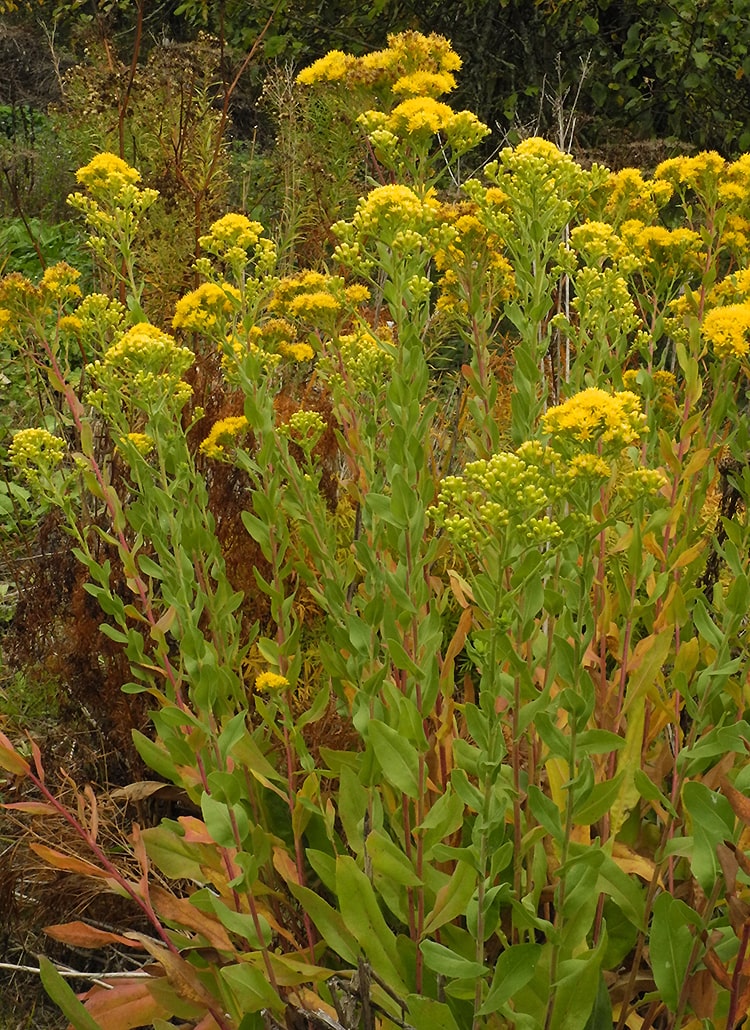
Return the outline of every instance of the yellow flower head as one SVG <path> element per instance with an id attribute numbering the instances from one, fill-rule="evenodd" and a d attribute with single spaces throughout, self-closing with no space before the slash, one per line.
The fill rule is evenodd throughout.
<path id="1" fill-rule="evenodd" d="M 304 85 L 309 85 L 320 82 L 340 82 L 346 78 L 348 72 L 352 70 L 357 59 L 338 50 L 333 50 L 300 72 L 297 77 L 297 82 Z"/>
<path id="2" fill-rule="evenodd" d="M 456 85 L 455 77 L 449 72 L 432 72 L 421 70 L 402 76 L 393 83 L 392 90 L 394 94 L 416 97 L 436 97 L 453 90 Z"/>
<path id="3" fill-rule="evenodd" d="M 279 674 L 267 671 L 257 676 L 255 682 L 255 689 L 259 691 L 265 690 L 273 692 L 289 690 L 290 685 L 287 678 Z"/>
<path id="4" fill-rule="evenodd" d="M 209 330 L 218 324 L 222 327 L 239 304 L 240 296 L 238 289 L 229 283 L 218 284 L 209 282 L 203 284 L 183 297 L 177 302 L 172 323 L 173 328 L 199 332 Z"/>
<path id="5" fill-rule="evenodd" d="M 248 423 L 245 416 L 230 416 L 215 422 L 208 435 L 201 444 L 199 450 L 207 457 L 217 460 L 223 459 L 227 456 L 225 450 L 226 446 L 233 446 L 237 440 L 248 428 Z"/>
<path id="6" fill-rule="evenodd" d="M 234 213 L 229 213 L 216 221 L 211 225 L 209 233 L 199 238 L 199 243 L 202 249 L 219 256 L 223 256 L 233 248 L 238 248 L 244 251 L 248 251 L 257 244 L 264 228 L 259 222 L 249 220 L 245 215 Z"/>
<path id="7" fill-rule="evenodd" d="M 620 391 L 612 395 L 598 388 L 589 388 L 573 396 L 561 404 L 549 409 L 542 418 L 543 429 L 553 438 L 552 445 L 569 440 L 577 444 L 603 444 L 615 449 L 621 449 L 637 443 L 644 429 L 645 417 L 642 411 L 640 397 L 629 391 Z"/>
<path id="8" fill-rule="evenodd" d="M 147 456 L 153 449 L 154 445 L 154 441 L 148 434 L 137 432 L 132 432 L 127 434 L 127 439 L 141 456 Z"/>
<path id="9" fill-rule="evenodd" d="M 47 476 L 62 462 L 66 452 L 66 443 L 43 428 L 30 428 L 17 431 L 13 436 L 8 452 L 10 462 L 20 475 L 32 486 L 37 484 L 42 476 Z"/>
<path id="10" fill-rule="evenodd" d="M 103 152 L 94 157 L 88 164 L 78 169 L 76 176 L 77 181 L 93 193 L 120 193 L 125 186 L 134 185 L 140 181 L 140 173 L 119 157 L 111 153 Z"/>
<path id="11" fill-rule="evenodd" d="M 77 283 L 81 273 L 66 262 L 60 262 L 46 268 L 40 283 L 41 290 L 50 298 L 60 302 L 81 297 L 81 290 Z"/>
<path id="12" fill-rule="evenodd" d="M 717 358 L 746 358 L 750 344 L 750 302 L 743 303 L 731 304 L 711 309 L 705 316 L 702 327 L 702 335 L 712 346 Z"/>

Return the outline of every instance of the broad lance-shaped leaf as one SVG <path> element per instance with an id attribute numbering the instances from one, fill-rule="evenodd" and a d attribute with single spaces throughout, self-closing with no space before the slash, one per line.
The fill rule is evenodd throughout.
<path id="1" fill-rule="evenodd" d="M 347 929 L 353 934 L 362 950 L 371 963 L 374 970 L 392 989 L 401 994 L 408 993 L 405 981 L 405 974 L 396 945 L 396 938 L 386 923 L 369 879 L 349 856 L 339 856 L 336 862 L 336 881 L 337 893 L 342 916 Z"/>
<path id="2" fill-rule="evenodd" d="M 413 743 L 402 736 L 394 729 L 381 721 L 373 719 L 368 722 L 368 741 L 372 748 L 385 778 L 403 793 L 412 798 L 417 798 L 419 794 L 418 775 L 419 762 L 417 750 Z"/>
<path id="3" fill-rule="evenodd" d="M 69 984 L 65 981 L 56 968 L 46 957 L 41 956 L 39 960 L 41 980 L 46 992 L 52 1000 L 61 1010 L 75 1030 L 103 1030 L 102 1026 L 86 1009 L 76 996 Z"/>
<path id="4" fill-rule="evenodd" d="M 639 802 L 640 793 L 635 781 L 635 774 L 641 767 L 641 755 L 645 725 L 645 708 L 647 696 L 661 670 L 672 644 L 673 632 L 671 628 L 639 642 L 638 648 L 644 652 L 638 666 L 629 677 L 624 709 L 627 713 L 627 725 L 624 748 L 619 752 L 616 778 L 622 777 L 619 790 L 613 803 L 610 815 L 610 831 L 612 838 L 616 837 L 631 809 Z"/>
<path id="5" fill-rule="evenodd" d="M 459 916 L 465 914 L 467 906 L 476 888 L 476 872 L 468 862 L 458 861 L 449 881 L 438 890 L 433 908 L 426 916 L 423 932 L 423 936 L 431 934 L 437 929 Z"/>
<path id="6" fill-rule="evenodd" d="M 117 944 L 132 948 L 140 948 L 139 943 L 130 939 L 125 936 L 93 927 L 81 921 L 73 921 L 65 924 L 57 924 L 44 927 L 44 932 L 54 939 L 75 947 L 88 948 L 99 948 L 109 944 Z"/>
<path id="7" fill-rule="evenodd" d="M 676 1011 L 687 974 L 695 938 L 695 931 L 691 930 L 691 925 L 700 925 L 700 919 L 693 910 L 667 892 L 662 892 L 654 902 L 649 952 L 653 975 L 659 995 L 671 1012 Z"/>

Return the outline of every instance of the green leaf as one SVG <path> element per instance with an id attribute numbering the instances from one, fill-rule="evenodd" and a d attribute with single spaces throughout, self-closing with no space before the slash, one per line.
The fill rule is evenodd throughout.
<path id="1" fill-rule="evenodd" d="M 55 966 L 45 956 L 40 956 L 39 961 L 41 980 L 46 992 L 49 996 L 61 1010 L 75 1030 L 105 1030 L 102 1026 L 89 1014 L 70 986 L 60 974 Z"/>
<path id="2" fill-rule="evenodd" d="M 433 941 L 426 940 L 419 944 L 427 967 L 435 972 L 452 979 L 467 978 L 477 978 L 485 976 L 490 971 L 483 964 L 464 958 L 448 948 Z"/>
<path id="3" fill-rule="evenodd" d="M 348 930 L 341 915 L 318 894 L 306 887 L 290 882 L 288 886 L 292 894 L 299 902 L 318 930 L 328 946 L 342 958 L 353 966 L 357 966 L 358 956 L 357 940 Z"/>
<path id="4" fill-rule="evenodd" d="M 609 812 L 618 793 L 623 774 L 619 773 L 612 779 L 594 785 L 580 805 L 575 805 L 573 811 L 573 820 L 576 825 L 590 825 L 598 821 L 605 813 Z"/>
<path id="5" fill-rule="evenodd" d="M 676 1011 L 688 969 L 695 937 L 689 926 L 701 923 L 699 918 L 693 910 L 667 892 L 663 892 L 654 901 L 649 952 L 654 979 L 660 997 L 672 1012 Z"/>
<path id="6" fill-rule="evenodd" d="M 735 819 L 731 806 L 726 798 L 717 792 L 712 791 L 702 783 L 690 781 L 683 786 L 683 801 L 691 818 L 694 841 L 694 847 L 691 863 L 693 873 L 704 891 L 709 895 L 717 879 L 721 876 L 721 868 L 717 856 L 717 847 L 727 841 L 733 841 Z"/>
<path id="7" fill-rule="evenodd" d="M 418 776 L 419 760 L 417 750 L 413 744 L 402 736 L 394 729 L 381 721 L 373 719 L 368 722 L 368 738 L 385 778 L 400 791 L 410 797 L 417 798 L 419 794 Z"/>
<path id="8" fill-rule="evenodd" d="M 369 879 L 357 866 L 355 861 L 349 856 L 339 856 L 336 861 L 336 888 L 342 916 L 346 927 L 356 938 L 362 950 L 371 963 L 375 972 L 394 990 L 403 994 L 409 993 L 405 981 L 405 975 L 396 945 L 396 938 L 386 923 Z"/>
<path id="9" fill-rule="evenodd" d="M 515 993 L 529 983 L 535 974 L 536 964 L 542 954 L 542 946 L 538 944 L 524 944 L 513 946 L 502 952 L 498 959 L 489 992 L 479 1011 L 479 1016 L 486 1016 L 498 1011 L 511 999 Z"/>
<path id="10" fill-rule="evenodd" d="M 459 1027 L 447 1005 L 420 995 L 409 995 L 406 1000 L 411 1023 L 415 1030 L 459 1030 Z"/>
<path id="11" fill-rule="evenodd" d="M 259 969 L 255 969 L 246 963 L 239 963 L 229 966 L 225 966 L 220 969 L 220 976 L 225 981 L 235 1000 L 237 1011 L 242 1014 L 250 1012 L 258 1012 L 267 1008 L 277 1012 L 283 1012 L 285 1007 L 284 1003 L 279 997 L 268 982 L 267 974 Z"/>
<path id="12" fill-rule="evenodd" d="M 427 915 L 424 923 L 423 934 L 433 933 L 438 928 L 454 920 L 457 916 L 465 914 L 467 906 L 476 888 L 476 873 L 472 865 L 463 861 L 458 861 L 449 881 L 438 890 L 433 908 Z"/>
<path id="13" fill-rule="evenodd" d="M 393 841 L 380 830 L 374 830 L 367 836 L 366 847 L 374 871 L 387 879 L 403 886 L 412 887 L 420 886 L 422 882 L 415 872 L 412 863 Z"/>

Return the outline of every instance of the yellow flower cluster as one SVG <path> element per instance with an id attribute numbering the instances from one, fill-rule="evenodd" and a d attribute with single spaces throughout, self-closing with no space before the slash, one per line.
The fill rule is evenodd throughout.
<path id="1" fill-rule="evenodd" d="M 358 57 L 334 49 L 298 74 L 297 81 L 304 85 L 327 83 L 339 84 L 351 89 L 359 87 L 394 87 L 397 82 L 403 83 L 397 92 L 415 95 L 437 95 L 452 88 L 454 81 L 451 73 L 460 70 L 461 60 L 445 37 L 434 33 L 427 35 L 412 31 L 388 35 L 388 48 Z M 424 76 L 435 76 L 431 80 Z"/>
<path id="2" fill-rule="evenodd" d="M 730 304 L 712 309 L 706 314 L 701 329 L 703 337 L 710 343 L 716 356 L 720 358 L 746 358 L 750 344 L 750 300 L 742 303 Z"/>
<path id="3" fill-rule="evenodd" d="M 550 491 L 551 485 L 542 469 L 534 463 L 529 463 L 517 454 L 501 452 L 488 458 L 468 463 L 461 476 L 448 476 L 441 485 L 436 504 L 429 509 L 430 516 L 458 546 L 481 557 L 493 542 L 501 551 L 508 561 L 514 548 L 550 544 L 561 538 L 562 532 L 558 523 L 551 519 L 546 512 L 551 500 Z"/>
<path id="4" fill-rule="evenodd" d="M 392 84 L 392 92 L 396 95 L 402 95 L 416 97 L 437 97 L 445 93 L 451 92 L 456 87 L 456 78 L 448 71 L 434 72 L 419 70 L 400 77 Z"/>
<path id="5" fill-rule="evenodd" d="M 570 234 L 570 247 L 583 257 L 588 265 L 599 265 L 608 260 L 617 260 L 625 255 L 627 249 L 611 225 L 605 222 L 592 220 L 572 228 Z"/>
<path id="6" fill-rule="evenodd" d="M 217 460 L 221 460 L 227 457 L 225 447 L 234 446 L 237 440 L 248 428 L 248 423 L 245 416 L 229 416 L 215 422 L 208 435 L 202 442 L 199 449 L 204 456 Z"/>
<path id="7" fill-rule="evenodd" d="M 89 402 L 99 410 L 111 415 L 121 409 L 123 400 L 127 399 L 138 408 L 149 411 L 152 406 L 161 404 L 166 399 L 179 410 L 191 396 L 192 387 L 180 377 L 194 363 L 194 354 L 187 348 L 179 346 L 173 337 L 148 323 L 139 323 L 132 327 L 104 353 L 102 358 L 87 366 L 87 371 L 98 387 L 87 395 Z"/>
<path id="8" fill-rule="evenodd" d="M 241 298 L 238 289 L 228 283 L 217 284 L 208 282 L 202 284 L 196 289 L 185 295 L 177 302 L 172 323 L 173 328 L 199 332 L 211 331 L 216 326 L 223 329 L 233 312 L 239 309 Z"/>
<path id="9" fill-rule="evenodd" d="M 378 395 L 382 386 L 390 377 L 393 361 L 394 336 L 386 326 L 378 328 L 378 335 L 362 327 L 351 334 L 343 334 L 337 337 L 322 367 L 322 371 L 328 378 L 334 390 L 343 389 L 344 397 L 351 402 L 354 394 L 372 398 Z"/>
<path id="10" fill-rule="evenodd" d="M 706 151 L 691 157 L 684 156 L 669 159 L 660 163 L 654 171 L 654 180 L 663 180 L 669 183 L 675 188 L 686 187 L 702 194 L 714 186 L 726 167 L 726 160 L 714 151 Z"/>
<path id="11" fill-rule="evenodd" d="M 257 676 L 255 682 L 255 690 L 260 691 L 266 690 L 273 692 L 289 690 L 290 685 L 287 678 L 279 674 L 268 671 Z"/>
<path id="12" fill-rule="evenodd" d="M 147 434 L 139 432 L 130 432 L 125 436 L 128 441 L 140 455 L 145 457 L 153 450 L 154 444 L 152 437 Z"/>
<path id="13" fill-rule="evenodd" d="M 62 302 L 81 297 L 81 291 L 78 282 L 80 278 L 80 272 L 66 262 L 60 262 L 45 269 L 40 285 L 42 292 L 55 301 Z"/>
<path id="14" fill-rule="evenodd" d="M 549 409 L 542 418 L 543 430 L 553 437 L 553 445 L 570 441 L 579 444 L 600 444 L 606 449 L 621 449 L 637 443 L 644 430 L 645 420 L 639 396 L 629 391 L 622 391 L 612 394 L 598 388 L 589 388 L 578 393 L 561 404 Z"/>
<path id="15" fill-rule="evenodd" d="M 655 284 L 670 279 L 681 280 L 692 274 L 702 272 L 705 261 L 705 253 L 701 248 L 701 238 L 698 232 L 685 228 L 667 229 L 658 225 L 646 225 L 638 219 L 625 221 L 620 228 L 620 235 L 628 250 L 628 260 L 631 264 L 630 272 L 637 270 Z M 623 259 L 622 268 L 626 267 Z"/>
<path id="16" fill-rule="evenodd" d="M 78 169 L 76 173 L 76 180 L 93 194 L 103 193 L 116 194 L 120 193 L 125 186 L 133 186 L 141 180 L 141 174 L 119 157 L 109 152 L 104 152 L 97 155 L 86 165 Z"/>
<path id="17" fill-rule="evenodd" d="M 491 231 L 477 215 L 474 204 L 444 205 L 440 208 L 443 222 L 455 230 L 455 237 L 446 241 L 447 245 L 435 253 L 435 266 L 442 274 L 438 282 L 439 291 L 437 306 L 438 310 L 467 312 L 469 296 L 479 290 L 488 311 L 496 310 L 498 305 L 510 299 L 515 290 L 515 275 L 513 267 L 503 254 L 504 242 L 496 233 Z"/>
<path id="18" fill-rule="evenodd" d="M 673 192 L 673 186 L 666 180 L 645 180 L 640 170 L 635 168 L 624 168 L 617 172 L 611 172 L 597 193 L 598 205 L 595 200 L 593 207 L 598 207 L 601 218 L 616 228 L 624 221 L 630 219 L 638 219 L 645 223 L 651 223 L 657 218 L 659 210 L 670 200 Z"/>
<path id="19" fill-rule="evenodd" d="M 362 284 L 346 285 L 342 277 L 326 275 L 309 270 L 293 276 L 287 277 L 278 282 L 268 306 L 269 311 L 284 313 L 307 325 L 317 328 L 331 328 L 337 319 L 349 309 L 368 300 L 371 292 Z"/>
<path id="20" fill-rule="evenodd" d="M 438 228 L 442 223 L 439 217 L 440 205 L 430 192 L 423 199 L 407 186 L 399 184 L 389 184 L 374 189 L 360 200 L 351 221 L 334 223 L 333 231 L 342 241 L 334 252 L 336 259 L 365 275 L 369 266 L 362 255 L 371 243 L 381 242 L 394 249 L 402 256 L 412 252 L 420 252 L 426 248 L 437 249 L 440 235 Z"/>
<path id="21" fill-rule="evenodd" d="M 253 251 L 252 258 L 256 265 L 258 274 L 269 274 L 276 263 L 276 246 L 269 238 L 262 236 L 263 226 L 258 221 L 252 221 L 242 214 L 230 213 L 215 221 L 211 226 L 208 234 L 199 237 L 199 246 L 206 252 L 233 266 L 244 267 L 250 258 L 250 252 Z"/>
<path id="22" fill-rule="evenodd" d="M 14 468 L 32 486 L 37 485 L 42 477 L 50 475 L 51 471 L 62 463 L 66 452 L 66 444 L 62 439 L 41 428 L 30 428 L 17 431 L 13 436 L 8 452 L 9 459 Z"/>

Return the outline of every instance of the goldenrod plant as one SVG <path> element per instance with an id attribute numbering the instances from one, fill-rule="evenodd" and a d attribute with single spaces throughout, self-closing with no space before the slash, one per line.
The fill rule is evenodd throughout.
<path id="1" fill-rule="evenodd" d="M 89 794 L 68 806 L 47 786 L 41 754 L 0 735 L 0 764 L 13 780 L 31 783 L 39 797 L 5 803 L 36 823 L 41 858 L 129 898 L 149 931 L 114 936 L 141 948 L 142 970 L 74 995 L 47 961 L 43 981 L 75 1027 L 187 1024 L 204 1030 L 279 1026 L 501 1028 L 563 1030 L 736 1027 L 750 1010 L 748 886 L 750 809 L 747 611 L 750 596 L 746 406 L 750 285 L 745 259 L 750 197 L 749 163 L 703 154 L 662 164 L 653 175 L 583 168 L 545 139 L 526 138 L 457 190 L 449 170 L 485 133 L 473 116 L 442 104 L 460 64 L 446 39 L 408 33 L 363 59 L 335 51 L 299 75 L 305 89 L 365 83 L 378 102 L 360 121 L 383 176 L 334 227 L 327 269 L 281 269 L 271 234 L 245 215 L 226 213 L 200 239 L 196 287 L 176 301 L 171 325 L 149 323 L 132 239 L 149 217 L 137 170 L 104 153 L 78 173 L 93 248 L 112 276 L 109 292 L 79 296 L 75 270 L 55 265 L 38 286 L 14 275 L 0 281 L 0 333 L 45 371 L 65 429 L 28 428 L 15 433 L 8 453 L 26 489 L 63 511 L 107 635 L 125 650 L 133 677 L 122 689 L 149 699 L 152 733 L 135 732 L 135 748 L 155 774 L 182 789 L 186 807 L 147 829 L 134 824 L 127 861 L 100 845 Z M 447 330 L 465 347 L 465 361 L 437 375 L 429 358 Z M 252 550 L 238 550 L 214 491 L 225 481 Z M 81 846 L 75 855 L 54 848 L 54 827 L 62 819 Z M 106 944 L 97 931 L 61 926 L 56 938 Z M 195 388 L 208 378 L 221 403 L 209 415 Z M 86 374 L 76 377 L 66 333 L 81 340 Z M 509 405 L 497 369 L 512 364 Z"/>

